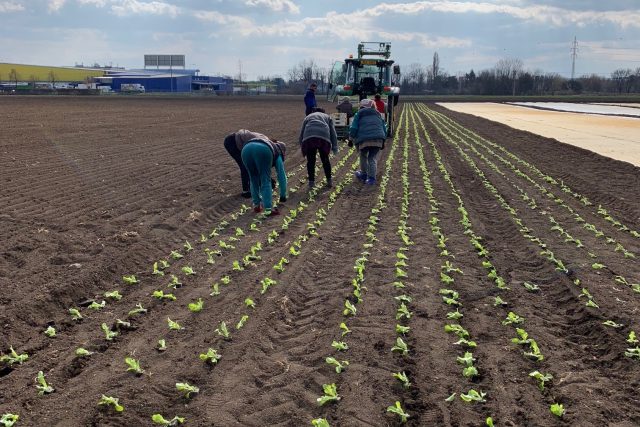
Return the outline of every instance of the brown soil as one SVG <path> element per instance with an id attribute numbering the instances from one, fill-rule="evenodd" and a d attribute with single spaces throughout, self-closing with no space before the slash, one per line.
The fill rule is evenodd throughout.
<path id="1" fill-rule="evenodd" d="M 630 426 L 640 424 L 640 362 L 624 356 L 629 330 L 639 331 L 640 294 L 614 280 L 618 275 L 640 284 L 640 240 L 629 232 L 640 230 L 640 169 L 569 145 L 432 105 L 406 105 L 394 142 L 389 140 L 379 162 L 379 182 L 389 162 L 389 176 L 373 244 L 364 247 L 369 218 L 383 186 L 370 187 L 351 181 L 354 156 L 345 145 L 335 159 L 334 189 L 322 189 L 309 201 L 302 159 L 296 144 L 303 104 L 299 98 L 196 99 L 0 97 L 3 130 L 0 136 L 0 351 L 5 354 L 11 346 L 30 357 L 23 365 L 0 365 L 0 413 L 20 413 L 19 426 L 150 426 L 152 413 L 185 416 L 187 426 L 304 426 L 322 416 L 334 426 L 399 425 L 399 419 L 385 410 L 399 400 L 413 426 L 479 426 L 490 415 L 499 426 Z M 282 209 L 285 215 L 303 200 L 308 204 L 283 231 L 284 216 L 268 218 L 249 231 L 254 212 L 238 213 L 245 200 L 239 197 L 239 172 L 221 144 L 225 134 L 245 126 L 290 143 L 286 165 L 293 191 Z M 465 352 L 444 329 L 451 307 L 443 303 L 439 290 L 445 286 L 459 291 L 463 326 L 478 345 L 472 350 L 479 376 L 471 381 L 461 375 L 463 366 L 455 360 Z M 403 290 L 394 290 L 396 253 L 404 245 L 397 232 L 402 214 L 404 144 L 407 155 L 408 214 L 407 278 Z M 518 176 L 478 135 L 500 146 L 591 200 L 588 207 L 520 162 Z M 526 319 L 522 327 L 536 340 L 545 359 L 534 363 L 512 342 L 516 328 L 500 324 L 511 310 Z M 354 263 L 367 250 L 363 297 L 353 318 L 343 317 L 344 298 L 351 298 Z M 460 195 L 473 229 L 490 254 L 479 258 L 460 221 L 459 202 L 450 186 Z M 435 213 L 426 196 L 416 141 L 422 144 L 438 209 Z M 522 235 L 525 226 L 569 268 L 564 274 L 540 254 L 540 247 Z M 319 207 L 327 211 L 326 219 L 293 256 L 289 249 L 298 236 L 306 235 Z M 461 153 L 466 153 L 522 222 L 518 226 Z M 392 352 L 397 322 L 409 326 L 407 357 Z M 486 403 L 445 402 L 445 397 L 471 389 L 486 392 Z M 242 259 L 256 242 L 262 242 L 261 258 L 241 271 L 232 270 L 232 261 Z M 341 400 L 321 407 L 316 403 L 324 384 L 336 383 Z M 116 288 L 124 297 L 100 310 L 88 309 L 89 303 Z M 451 257 L 443 257 L 428 221 L 436 215 Z M 410 295 L 411 319 L 396 321 L 397 295 Z M 481 261 L 489 259 L 511 290 L 496 289 Z M 462 270 L 450 286 L 440 282 L 441 266 L 446 260 Z M 102 394 L 118 397 L 126 409 L 121 414 L 96 404 Z M 116 319 L 131 321 L 112 342 L 104 339 L 101 323 L 115 328 Z M 39 397 L 33 380 L 40 369 L 56 391 Z M 223 356 L 215 367 L 204 364 L 197 357 L 211 346 Z M 234 245 L 208 264 L 203 248 L 218 249 L 221 238 Z M 554 375 L 543 392 L 528 374 L 535 370 Z M 185 380 L 201 389 L 187 401 L 174 387 Z M 146 373 L 138 377 L 126 371 L 124 358 L 138 358 Z M 324 362 L 327 355 L 351 362 L 341 375 Z M 550 227 L 550 216 L 584 246 L 578 247 Z M 171 263 L 164 277 L 151 275 L 153 263 L 164 258 Z M 620 230 L 598 213 L 598 203 L 630 230 Z M 451 184 L 444 179 L 421 123 L 450 175 Z M 150 295 L 157 289 L 176 294 L 177 301 L 160 302 Z M 413 385 L 404 390 L 391 373 L 405 371 Z M 563 403 L 567 413 L 559 420 L 548 411 L 551 403 Z M 211 285 L 227 274 L 232 283 L 219 285 L 220 295 L 210 297 Z M 233 337 L 225 341 L 215 331 L 225 320 Z M 184 286 L 174 291 L 167 287 L 170 273 L 177 275 Z M 602 232 L 602 238 L 584 228 L 571 211 Z M 586 308 L 582 288 L 587 289 L 600 308 Z M 204 310 L 192 314 L 186 304 L 203 298 Z M 139 302 L 149 313 L 128 318 L 127 313 Z M 330 343 L 342 339 L 350 346 L 346 352 L 335 352 Z M 278 281 L 262 295 L 260 281 L 267 276 Z M 281 274 L 271 267 L 284 256 L 290 261 Z M 67 311 L 78 307 L 85 319 L 74 323 Z M 95 354 L 78 359 L 73 351 L 80 345 Z M 441 112 L 477 135 L 462 130 L 433 112 Z M 219 235 L 202 244 L 197 240 L 220 226 Z M 136 274 L 139 284 L 123 285 L 124 274 Z M 179 322 L 185 329 L 169 332 L 167 318 Z M 531 294 L 523 286 L 524 281 L 537 284 L 541 290 Z M 520 190 L 536 200 L 536 209 L 529 207 Z M 154 350 L 159 338 L 166 339 L 167 351 Z M 43 332 L 51 324 L 58 336 L 49 339 Z M 275 244 L 266 243 L 269 232 L 279 231 Z M 508 302 L 507 307 L 494 307 L 495 295 Z M 340 323 L 345 322 L 352 332 L 341 338 Z M 198 274 L 188 277 L 180 269 L 190 265 Z M 180 261 L 168 257 L 173 249 L 185 254 Z M 235 329 L 242 315 L 250 315 L 243 329 Z M 542 195 L 541 188 L 554 192 L 558 201 Z M 608 319 L 625 326 L 617 329 L 603 324 Z M 238 226 L 247 234 L 231 242 Z M 616 243 L 637 257 L 626 259 Z M 248 296 L 257 303 L 254 309 L 244 306 Z M 193 245 L 194 251 L 184 251 L 185 240 Z M 607 267 L 593 270 L 594 261 Z"/>

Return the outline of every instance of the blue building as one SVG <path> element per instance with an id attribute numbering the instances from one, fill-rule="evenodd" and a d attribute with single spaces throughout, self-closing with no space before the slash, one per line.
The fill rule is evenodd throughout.
<path id="1" fill-rule="evenodd" d="M 182 70 L 178 73 L 174 72 L 167 73 L 167 70 L 148 70 L 130 70 L 109 72 L 107 76 L 94 78 L 100 85 L 110 85 L 113 91 L 117 92 L 121 92 L 122 85 L 140 85 L 144 87 L 146 92 L 165 92 L 169 93 L 176 92 L 214 92 L 218 94 L 233 94 L 233 79 L 224 77 L 204 76 L 196 75 L 200 70 Z"/>

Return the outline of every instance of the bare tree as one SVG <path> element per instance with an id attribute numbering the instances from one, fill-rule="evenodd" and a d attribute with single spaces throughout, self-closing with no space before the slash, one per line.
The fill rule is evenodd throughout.
<path id="1" fill-rule="evenodd" d="M 518 79 L 522 73 L 524 68 L 522 59 L 517 58 L 505 58 L 498 61 L 495 67 L 495 71 L 497 79 L 504 79 L 512 81 L 512 95 L 515 95 L 516 83 Z"/>
<path id="2" fill-rule="evenodd" d="M 612 80 L 614 80 L 618 93 L 629 92 L 630 90 L 632 80 L 631 77 L 633 75 L 633 71 L 630 69 L 616 69 L 611 75 Z"/>
<path id="3" fill-rule="evenodd" d="M 440 70 L 439 63 L 439 56 L 437 52 L 434 52 L 431 69 L 432 75 L 434 82 L 438 79 Z"/>

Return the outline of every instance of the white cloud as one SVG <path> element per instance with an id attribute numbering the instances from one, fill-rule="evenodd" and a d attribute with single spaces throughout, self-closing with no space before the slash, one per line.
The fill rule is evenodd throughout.
<path id="1" fill-rule="evenodd" d="M 461 39 L 452 37 L 430 36 L 427 34 L 416 32 L 376 32 L 384 40 L 390 41 L 417 42 L 423 47 L 434 48 L 458 48 L 471 46 L 471 41 L 467 39 Z"/>
<path id="2" fill-rule="evenodd" d="M 249 26 L 253 26 L 254 24 L 250 19 L 239 16 L 223 14 L 219 12 L 215 11 L 197 11 L 192 14 L 195 18 L 201 21 L 215 23 L 221 25 L 225 25 L 237 27 Z"/>
<path id="3" fill-rule="evenodd" d="M 66 0 L 48 0 L 48 8 L 49 12 L 56 12 L 60 10 L 64 5 L 66 2 Z"/>
<path id="4" fill-rule="evenodd" d="M 20 4 L 10 1 L 0 1 L 0 13 L 16 12 L 25 10 L 24 6 Z"/>
<path id="5" fill-rule="evenodd" d="M 104 7 L 110 1 L 108 0 L 76 0 L 79 4 L 84 5 L 93 5 L 99 7 Z"/>
<path id="6" fill-rule="evenodd" d="M 167 15 L 175 18 L 180 13 L 180 9 L 174 5 L 159 1 L 152 1 L 148 2 L 136 0 L 121 0 L 116 4 L 111 5 L 111 9 L 116 16 L 126 16 L 142 14 L 161 15 Z"/>
<path id="7" fill-rule="evenodd" d="M 300 14 L 300 8 L 293 1 L 289 0 L 246 0 L 245 4 L 249 6 L 254 6 L 266 7 L 274 11 L 279 12 L 286 11 L 293 14 Z"/>

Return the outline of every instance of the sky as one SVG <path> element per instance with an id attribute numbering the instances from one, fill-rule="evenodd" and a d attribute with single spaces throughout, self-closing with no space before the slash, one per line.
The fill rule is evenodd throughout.
<path id="1" fill-rule="evenodd" d="M 334 62 L 356 53 L 359 41 L 389 41 L 392 45 L 392 57 L 402 68 L 414 63 L 431 64 L 434 52 L 438 53 L 441 70 L 454 74 L 491 68 L 502 58 L 520 58 L 526 69 L 558 73 L 569 78 L 571 72 L 571 46 L 575 36 L 578 42 L 576 76 L 593 73 L 608 76 L 615 68 L 640 68 L 640 0 L 501 0 L 468 1 L 286 0 L 0 0 L 0 62 L 58 66 L 101 64 L 142 69 L 144 54 L 185 54 L 187 68 L 199 68 L 202 74 L 237 76 L 242 69 L 243 79 L 254 79 L 259 76 L 287 76 L 287 71 L 302 61 L 313 59 L 319 66 L 329 68 Z"/>

